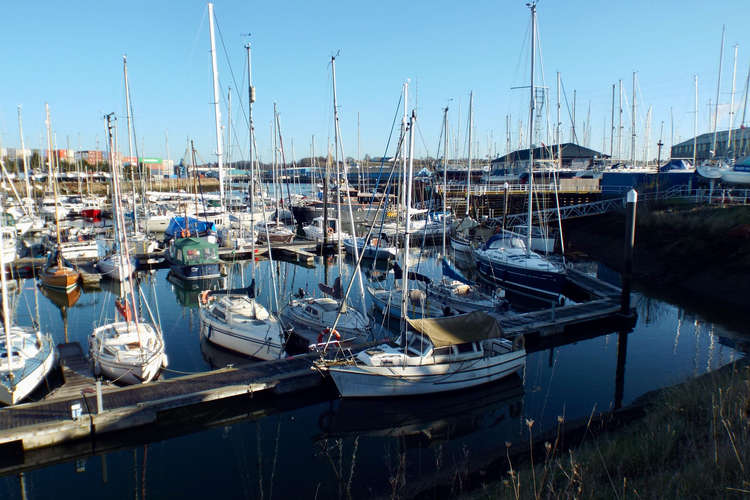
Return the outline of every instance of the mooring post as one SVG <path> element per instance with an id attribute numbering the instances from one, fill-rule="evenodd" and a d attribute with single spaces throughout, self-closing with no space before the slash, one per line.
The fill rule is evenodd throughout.
<path id="1" fill-rule="evenodd" d="M 638 194 L 633 188 L 626 194 L 626 226 L 625 245 L 624 268 L 622 276 L 622 284 L 621 313 L 627 315 L 630 310 L 630 298 L 632 274 L 632 267 L 634 244 L 636 217 L 636 210 Z"/>
<path id="2" fill-rule="evenodd" d="M 97 414 L 102 414 L 103 412 L 103 407 L 102 388 L 101 379 L 97 379 L 96 382 L 96 388 L 97 410 Z"/>

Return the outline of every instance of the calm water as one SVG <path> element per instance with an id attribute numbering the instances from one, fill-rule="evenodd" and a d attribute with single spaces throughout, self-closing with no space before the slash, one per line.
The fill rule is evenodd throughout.
<path id="1" fill-rule="evenodd" d="M 326 390 L 217 409 L 211 418 L 216 426 L 183 434 L 186 430 L 174 427 L 175 436 L 145 436 L 133 430 L 118 450 L 77 459 L 69 459 L 19 475 L 0 476 L 0 498 L 21 498 L 22 484 L 28 498 L 162 498 L 173 497 L 246 498 L 323 498 L 390 494 L 394 488 L 407 495 L 425 486 L 432 476 L 451 477 L 469 461 L 495 455 L 507 441 L 524 442 L 528 437 L 524 419 L 535 419 L 534 433 L 555 428 L 558 414 L 572 420 L 619 404 L 618 383 L 622 385 L 621 403 L 626 405 L 644 393 L 718 368 L 744 354 L 734 347 L 742 343 L 742 332 L 705 320 L 700 314 L 636 292 L 633 301 L 640 317 L 628 337 L 621 379 L 617 380 L 618 336 L 616 332 L 529 354 L 525 372 L 504 382 L 457 395 L 420 398 L 410 401 L 342 401 Z M 142 288 L 151 305 L 158 304 L 171 370 L 166 377 L 206 370 L 242 359 L 200 342 L 196 293 L 178 288 L 168 280 L 168 269 L 141 274 Z M 61 307 L 45 296 L 38 294 L 40 321 L 58 342 L 79 341 L 83 347 L 93 327 L 113 315 L 113 295 L 104 282 L 104 290 L 85 291 L 72 307 Z M 285 262 L 259 262 L 257 272 L 261 301 L 274 305 L 271 276 L 278 278 L 280 305 L 299 287 L 313 292 L 326 275 L 331 283 L 339 271 L 334 258 L 327 267 L 319 257 L 312 269 Z M 17 299 L 17 322 L 27 324 L 35 311 L 33 281 L 25 280 Z M 228 281 L 231 286 L 250 279 L 248 263 L 233 266 Z M 435 256 L 421 259 L 420 272 L 433 275 L 438 268 Z M 592 262 L 585 269 L 603 276 L 612 275 Z M 359 302 L 359 292 L 355 283 L 353 302 Z"/>

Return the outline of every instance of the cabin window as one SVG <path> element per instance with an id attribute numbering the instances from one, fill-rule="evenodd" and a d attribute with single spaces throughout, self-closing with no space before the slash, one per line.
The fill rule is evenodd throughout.
<path id="1" fill-rule="evenodd" d="M 435 348 L 433 351 L 433 355 L 436 356 L 446 355 L 450 355 L 452 351 L 452 347 L 450 346 L 444 346 L 446 347 Z"/>
<path id="2" fill-rule="evenodd" d="M 459 354 L 470 353 L 474 351 L 473 347 L 473 343 L 462 343 L 456 345 L 457 351 Z"/>
<path id="3" fill-rule="evenodd" d="M 217 308 L 215 309 L 214 310 L 214 314 L 215 316 L 225 322 L 226 318 L 224 311 L 221 310 Z"/>

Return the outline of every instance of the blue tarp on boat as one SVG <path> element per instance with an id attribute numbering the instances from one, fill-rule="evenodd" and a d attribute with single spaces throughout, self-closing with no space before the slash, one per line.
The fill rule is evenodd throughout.
<path id="1" fill-rule="evenodd" d="M 185 217 L 173 217 L 165 231 L 165 239 L 170 239 L 175 237 L 179 237 L 183 230 L 188 229 L 193 236 L 197 235 L 200 236 L 211 233 L 216 233 L 216 226 L 211 222 L 199 220 L 191 217 L 186 218 L 188 226 L 186 226 Z"/>

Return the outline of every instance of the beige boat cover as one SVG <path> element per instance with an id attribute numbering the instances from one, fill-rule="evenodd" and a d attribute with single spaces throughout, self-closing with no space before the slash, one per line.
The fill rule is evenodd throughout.
<path id="1" fill-rule="evenodd" d="M 499 324 L 493 317 L 482 311 L 476 311 L 469 313 L 455 316 L 440 318 L 414 319 L 408 319 L 409 324 L 417 331 L 427 336 L 436 348 L 441 347 L 484 340 L 491 338 L 497 338 L 502 336 L 502 330 Z"/>

